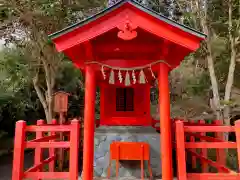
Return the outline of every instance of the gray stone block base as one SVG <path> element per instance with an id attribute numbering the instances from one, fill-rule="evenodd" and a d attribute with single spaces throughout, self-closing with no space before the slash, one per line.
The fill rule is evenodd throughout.
<path id="1" fill-rule="evenodd" d="M 96 129 L 95 134 L 94 142 L 95 146 L 94 157 L 94 177 L 107 177 L 108 168 L 109 162 L 109 154 L 110 144 L 115 141 L 130 142 L 145 142 L 149 144 L 151 149 L 150 150 L 150 155 L 151 167 L 153 172 L 153 176 L 158 177 L 161 175 L 160 144 L 160 137 L 158 133 L 151 127 L 132 127 L 126 126 L 104 127 L 103 126 Z M 119 173 L 119 177 L 131 178 L 131 177 L 140 179 L 141 174 L 140 165 L 140 161 L 135 162 L 125 161 L 121 161 L 120 164 Z M 115 178 L 115 162 L 112 160 L 111 177 Z M 149 177 L 147 166 L 147 162 L 145 162 L 145 177 Z"/>

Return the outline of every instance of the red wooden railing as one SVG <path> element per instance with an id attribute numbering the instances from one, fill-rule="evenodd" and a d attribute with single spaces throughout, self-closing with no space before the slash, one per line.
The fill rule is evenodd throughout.
<path id="1" fill-rule="evenodd" d="M 26 178 L 30 178 L 35 180 L 46 179 L 65 179 L 78 180 L 78 155 L 79 137 L 80 125 L 78 120 L 72 120 L 70 125 L 57 125 L 56 120 L 53 120 L 52 124 L 44 124 L 44 120 L 38 120 L 36 125 L 27 126 L 25 121 L 18 121 L 16 124 L 15 137 L 14 152 L 13 165 L 12 176 L 12 180 L 22 180 Z M 68 149 L 70 152 L 69 168 L 69 172 L 55 172 L 55 162 L 57 155 L 55 149 L 58 148 Z M 31 148 L 35 149 L 34 164 L 33 166 L 24 172 L 24 149 Z M 70 140 L 66 141 L 58 141 L 60 132 L 70 133 Z M 36 137 L 34 140 L 26 141 L 26 132 L 36 132 Z M 43 160 L 43 148 L 49 149 L 49 157 Z M 43 168 L 47 163 L 49 166 L 49 172 L 43 172 Z M 47 131 L 48 136 L 44 136 Z"/>
<path id="2" fill-rule="evenodd" d="M 224 126 L 220 124 L 220 121 L 215 121 L 214 124 L 204 124 L 204 121 L 200 121 L 196 123 L 192 122 L 184 122 L 180 120 L 175 122 L 175 130 L 176 151 L 177 155 L 178 175 L 178 180 L 235 180 L 240 179 L 240 173 L 235 172 L 227 167 L 225 166 L 226 160 L 225 148 L 237 148 L 238 153 L 238 157 L 240 157 L 240 121 L 236 121 L 235 127 L 229 126 Z M 200 159 L 202 169 L 202 173 L 187 173 L 186 166 L 186 152 L 192 156 L 191 163 L 193 168 L 196 168 L 197 163 L 196 158 Z M 235 132 L 236 134 L 237 142 L 225 142 L 223 136 L 223 132 Z M 207 149 L 216 149 L 216 154 L 217 160 L 215 161 L 209 159 L 207 153 Z M 218 171 L 218 173 L 209 173 L 209 166 L 215 167 Z M 215 132 L 215 137 L 206 136 L 206 132 Z M 186 136 L 190 137 L 190 142 L 186 142 Z M 196 149 L 201 149 L 200 153 L 197 152 Z M 237 159 L 240 165 L 240 158 Z M 196 143 L 196 139 L 200 139 L 200 143 L 198 140 Z"/>

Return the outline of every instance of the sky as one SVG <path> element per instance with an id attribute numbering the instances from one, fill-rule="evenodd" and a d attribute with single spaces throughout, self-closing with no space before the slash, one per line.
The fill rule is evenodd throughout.
<path id="1" fill-rule="evenodd" d="M 3 45 L 5 41 L 2 39 L 0 39 L 0 46 L 2 46 Z"/>
<path id="2" fill-rule="evenodd" d="M 0 39 L 0 50 L 1 50 L 3 46 L 5 41 L 2 39 Z"/>

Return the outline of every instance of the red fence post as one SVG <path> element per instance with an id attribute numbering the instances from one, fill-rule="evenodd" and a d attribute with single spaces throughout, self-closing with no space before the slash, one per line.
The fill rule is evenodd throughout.
<path id="1" fill-rule="evenodd" d="M 59 170 L 62 171 L 63 169 L 64 154 L 64 151 L 61 147 L 59 150 Z M 62 112 L 59 113 L 60 117 L 59 120 L 59 124 L 62 125 L 65 123 L 64 113 Z M 60 132 L 60 141 L 64 141 L 64 132 Z"/>
<path id="2" fill-rule="evenodd" d="M 208 164 L 204 161 L 201 160 L 202 170 L 202 172 L 208 172 Z M 205 156 L 203 157 L 208 158 L 208 156 L 207 149 L 201 149 L 200 155 Z M 199 120 L 199 124 L 202 125 L 206 124 L 205 123 L 205 121 L 203 120 Z M 202 132 L 199 134 L 202 136 L 206 136 L 206 133 Z M 199 139 L 201 140 L 199 141 L 205 141 L 203 140 Z"/>
<path id="3" fill-rule="evenodd" d="M 216 161 L 220 164 L 225 166 L 226 160 L 226 154 L 224 149 L 216 149 Z M 216 132 L 215 135 L 215 137 L 221 140 L 224 140 L 224 134 L 220 132 Z M 219 126 L 223 125 L 222 121 L 218 120 L 216 120 L 215 119 L 214 124 Z"/>
<path id="4" fill-rule="evenodd" d="M 235 131 L 236 135 L 237 149 L 238 156 L 236 157 L 238 157 L 238 161 L 239 169 L 240 171 L 240 120 L 236 120 L 238 121 L 235 121 Z"/>
<path id="5" fill-rule="evenodd" d="M 185 145 L 184 125 L 182 121 L 178 121 L 174 124 L 176 124 L 176 137 L 175 135 L 176 141 L 176 148 L 178 171 L 178 180 L 187 180 L 186 163 Z"/>
<path id="6" fill-rule="evenodd" d="M 23 176 L 23 172 L 24 158 L 24 154 L 25 138 L 25 134 L 26 122 L 24 121 L 18 121 L 16 124 L 15 135 L 14 148 L 13 163 L 12 180 L 22 180 Z"/>
<path id="7" fill-rule="evenodd" d="M 54 172 L 55 170 L 55 159 L 49 163 L 49 172 Z M 55 148 L 49 148 L 49 156 L 52 157 L 50 156 L 55 156 L 56 155 L 55 152 Z M 55 119 L 53 119 L 52 122 L 53 125 L 57 125 L 57 120 Z M 56 132 L 51 132 L 51 135 L 56 135 Z M 52 142 L 54 141 L 53 139 Z"/>
<path id="8" fill-rule="evenodd" d="M 73 121 L 72 119 L 71 126 L 72 126 L 70 134 L 70 161 L 69 159 L 70 165 L 69 169 L 70 175 L 70 180 L 77 180 L 78 178 L 78 155 L 79 151 L 80 128 L 80 122 L 78 120 L 74 119 Z"/>
<path id="9" fill-rule="evenodd" d="M 41 163 L 43 156 L 42 158 L 43 151 L 41 147 L 36 147 L 35 150 L 34 160 L 34 164 L 36 165 Z M 36 139 L 38 138 L 42 138 L 43 136 L 43 132 L 39 131 L 37 131 L 36 134 Z M 38 126 L 44 125 L 44 120 L 38 120 L 37 123 Z M 41 168 L 39 168 L 38 172 L 40 172 L 44 169 Z M 41 180 L 38 178 L 36 178 L 36 180 Z"/>
<path id="10" fill-rule="evenodd" d="M 196 157 L 197 156 L 193 156 L 191 157 L 192 163 L 192 168 L 196 169 L 197 168 Z M 195 142 L 195 136 L 190 136 L 190 142 Z M 195 121 L 194 120 L 190 120 L 190 124 L 195 124 Z M 196 149 L 190 149 L 194 152 L 196 152 Z"/>

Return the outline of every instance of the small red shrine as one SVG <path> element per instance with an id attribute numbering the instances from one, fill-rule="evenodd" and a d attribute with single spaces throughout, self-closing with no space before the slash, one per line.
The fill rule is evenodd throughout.
<path id="1" fill-rule="evenodd" d="M 84 139 L 83 176 L 84 180 L 93 180 L 93 172 L 94 141 L 95 119 L 95 99 L 96 87 L 100 87 L 100 125 L 105 126 L 151 126 L 152 122 L 152 118 L 150 112 L 150 88 L 157 78 L 158 82 L 159 92 L 160 125 L 161 129 L 162 177 L 164 180 L 168 180 L 172 179 L 172 145 L 170 112 L 169 85 L 168 75 L 170 71 L 178 66 L 185 57 L 199 48 L 201 41 L 205 39 L 205 35 L 154 12 L 144 7 L 140 4 L 132 0 L 124 0 L 79 23 L 73 25 L 51 35 L 50 36 L 58 51 L 63 53 L 70 58 L 77 68 L 81 69 L 84 73 L 85 79 L 85 100 L 84 123 Z"/>

